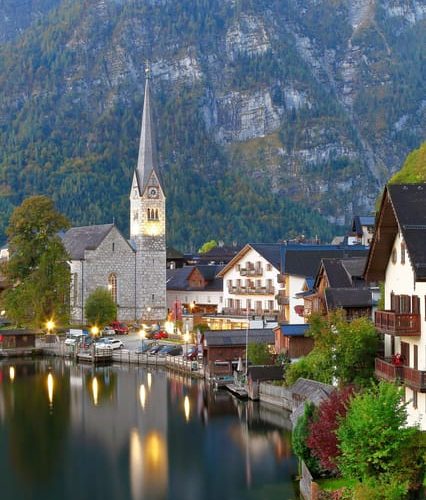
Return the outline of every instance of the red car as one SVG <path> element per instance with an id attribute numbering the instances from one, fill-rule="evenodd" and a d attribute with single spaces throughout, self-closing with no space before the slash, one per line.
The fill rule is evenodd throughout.
<path id="1" fill-rule="evenodd" d="M 162 330 L 158 330 L 160 331 L 155 332 L 153 336 L 154 339 L 159 340 L 168 338 L 168 333 Z"/>
<path id="2" fill-rule="evenodd" d="M 129 333 L 129 329 L 127 325 L 124 323 L 117 321 L 113 321 L 110 326 L 114 329 L 116 334 L 119 335 L 126 335 Z"/>

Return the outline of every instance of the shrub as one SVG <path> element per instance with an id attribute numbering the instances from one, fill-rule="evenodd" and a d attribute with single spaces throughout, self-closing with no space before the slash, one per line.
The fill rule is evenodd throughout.
<path id="1" fill-rule="evenodd" d="M 345 418 L 341 420 L 337 433 L 341 455 L 337 459 L 340 472 L 345 476 L 365 482 L 373 480 L 380 484 L 385 483 L 389 485 L 407 483 L 414 487 L 417 483 L 419 475 L 423 468 L 422 449 L 417 445 L 419 430 L 414 427 L 407 427 L 407 416 L 406 405 L 402 402 L 401 389 L 390 383 L 382 382 L 376 386 L 357 395 L 352 399 Z"/>
<path id="2" fill-rule="evenodd" d="M 292 444 L 293 450 L 300 460 L 303 460 L 313 476 L 318 476 L 320 472 L 319 462 L 316 458 L 312 456 L 311 452 L 307 444 L 307 439 L 309 435 L 309 426 L 313 419 L 315 412 L 315 406 L 311 403 L 305 403 L 304 413 L 298 420 L 292 434 Z"/>
<path id="3" fill-rule="evenodd" d="M 353 395 L 353 387 L 348 387 L 340 391 L 333 392 L 328 399 L 324 400 L 319 406 L 316 417 L 309 427 L 309 435 L 307 440 L 307 444 L 311 451 L 311 454 L 318 459 L 322 468 L 329 471 L 333 474 L 338 474 L 338 468 L 336 460 L 340 453 L 336 433 L 341 419 L 346 415 L 349 398 Z"/>

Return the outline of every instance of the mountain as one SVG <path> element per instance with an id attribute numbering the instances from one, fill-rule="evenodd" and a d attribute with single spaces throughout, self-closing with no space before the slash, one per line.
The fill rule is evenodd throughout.
<path id="1" fill-rule="evenodd" d="M 0 228 L 4 231 L 11 209 L 32 193 L 49 193 L 74 224 L 110 222 L 114 217 L 125 233 L 128 227 L 128 197 L 131 175 L 136 163 L 146 61 L 150 60 L 162 170 L 168 198 L 168 242 L 186 250 L 213 238 L 230 241 L 274 241 L 301 233 L 329 239 L 336 224 L 346 224 L 354 213 L 369 213 L 383 184 L 400 167 L 406 154 L 425 140 L 426 107 L 425 90 L 426 5 L 421 0 L 111 0 L 5 0 L 0 5 Z"/>

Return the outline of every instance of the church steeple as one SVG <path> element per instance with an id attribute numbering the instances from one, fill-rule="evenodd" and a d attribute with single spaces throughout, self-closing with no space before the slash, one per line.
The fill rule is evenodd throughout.
<path id="1" fill-rule="evenodd" d="M 150 84 L 150 73 L 148 67 L 146 70 L 146 77 L 144 102 L 141 131 L 139 147 L 139 151 L 137 167 L 136 171 L 140 196 L 144 193 L 153 172 L 154 171 L 159 182 L 156 142 L 155 135 L 155 130 L 151 107 Z"/>

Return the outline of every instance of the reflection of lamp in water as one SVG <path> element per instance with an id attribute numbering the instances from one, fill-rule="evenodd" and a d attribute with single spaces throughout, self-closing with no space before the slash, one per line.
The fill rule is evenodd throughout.
<path id="1" fill-rule="evenodd" d="M 53 377 L 51 373 L 49 373 L 47 377 L 47 388 L 48 392 L 49 406 L 52 407 L 53 405 L 53 395 L 54 385 L 54 381 Z"/>
<path id="2" fill-rule="evenodd" d="M 148 389 L 150 389 L 152 384 L 152 376 L 150 372 L 148 372 L 147 377 L 147 381 Z"/>
<path id="3" fill-rule="evenodd" d="M 14 366 L 10 366 L 9 369 L 9 378 L 11 382 L 13 382 L 15 378 L 15 370 Z"/>
<path id="4" fill-rule="evenodd" d="M 98 403 L 98 395 L 99 391 L 98 382 L 96 377 L 94 377 L 92 381 L 92 392 L 94 404 L 96 406 Z"/>
<path id="5" fill-rule="evenodd" d="M 167 444 L 162 434 L 157 431 L 151 431 L 146 436 L 143 443 L 143 466 L 144 488 L 144 498 L 167 498 L 168 463 Z"/>
<path id="6" fill-rule="evenodd" d="M 131 485 L 132 499 L 136 500 L 137 499 L 143 498 L 143 450 L 142 445 L 141 438 L 137 429 L 132 429 L 130 435 L 130 475 Z"/>
<path id="7" fill-rule="evenodd" d="M 139 391 L 139 395 L 140 403 L 143 410 L 145 408 L 146 398 L 146 392 L 145 385 L 143 384 L 141 384 Z"/>
<path id="8" fill-rule="evenodd" d="M 189 397 L 186 395 L 184 399 L 184 410 L 185 418 L 187 422 L 189 421 L 190 413 L 190 404 Z"/>

